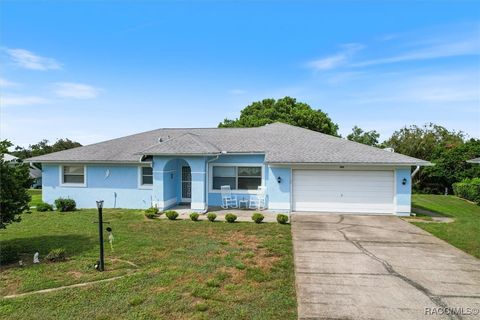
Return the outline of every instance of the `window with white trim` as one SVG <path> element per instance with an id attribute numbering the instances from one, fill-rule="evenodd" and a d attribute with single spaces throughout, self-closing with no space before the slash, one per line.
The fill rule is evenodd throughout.
<path id="1" fill-rule="evenodd" d="M 62 179 L 62 183 L 65 184 L 76 184 L 83 185 L 85 182 L 85 166 L 69 165 L 67 166 L 63 166 Z"/>
<path id="2" fill-rule="evenodd" d="M 141 170 L 141 185 L 150 186 L 148 185 L 153 185 L 153 168 L 151 167 L 142 167 Z"/>
<path id="3" fill-rule="evenodd" d="M 212 179 L 212 189 L 216 190 L 220 190 L 222 186 L 229 185 L 232 190 L 256 190 L 261 185 L 262 181 L 262 166 L 213 166 Z"/>

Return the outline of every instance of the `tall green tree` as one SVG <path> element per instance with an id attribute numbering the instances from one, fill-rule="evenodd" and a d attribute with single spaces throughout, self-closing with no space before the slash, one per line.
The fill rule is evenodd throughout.
<path id="1" fill-rule="evenodd" d="M 436 158 L 445 150 L 463 144 L 465 136 L 463 132 L 450 131 L 441 126 L 430 123 L 421 127 L 414 125 L 406 127 L 394 132 L 390 138 L 383 143 L 383 147 L 392 147 L 396 152 L 425 160 L 431 160 Z"/>
<path id="2" fill-rule="evenodd" d="M 14 155 L 22 159 L 24 159 L 32 157 L 60 151 L 82 146 L 79 142 L 76 142 L 69 139 L 60 139 L 50 145 L 48 140 L 45 139 L 35 144 L 29 145 L 29 147 L 25 148 L 18 146 L 15 147 L 15 151 L 11 152 Z"/>
<path id="3" fill-rule="evenodd" d="M 375 130 L 369 131 L 365 131 L 357 126 L 352 127 L 352 133 L 346 136 L 348 140 L 353 141 L 372 146 L 377 146 L 379 141 L 380 134 Z"/>
<path id="4" fill-rule="evenodd" d="M 422 178 L 420 185 L 424 191 L 435 192 L 443 192 L 446 187 L 450 193 L 452 190 L 452 184 L 460 181 L 466 178 L 471 178 L 480 177 L 480 165 L 466 162 L 469 159 L 480 157 L 480 140 L 476 139 L 471 139 L 463 143 L 449 148 L 445 148 L 443 152 L 439 153 L 436 158 L 431 160 L 436 165 L 429 167 L 427 167 L 421 172 Z M 437 190 L 435 186 L 441 186 L 442 190 Z"/>
<path id="5" fill-rule="evenodd" d="M 414 181 L 414 189 L 418 191 L 429 193 L 444 193 L 446 188 L 451 193 L 451 185 L 455 182 L 478 175 L 480 168 L 465 162 L 466 160 L 480 156 L 479 144 L 478 140 L 473 139 L 466 142 L 464 132 L 450 131 L 444 127 L 430 123 L 421 127 L 415 126 L 405 127 L 393 133 L 392 137 L 383 143 L 383 146 L 393 148 L 396 152 L 432 162 L 434 166 L 421 168 Z"/>
<path id="6" fill-rule="evenodd" d="M 331 120 L 328 115 L 319 109 L 312 109 L 308 104 L 296 101 L 296 99 L 291 97 L 286 97 L 277 100 L 273 99 L 265 99 L 261 101 L 254 102 L 242 110 L 239 118 L 233 120 L 227 119 L 220 123 L 218 127 L 257 127 L 276 122 L 281 122 L 336 136 L 338 135 L 338 125 Z"/>
<path id="7" fill-rule="evenodd" d="M 20 221 L 20 214 L 29 208 L 30 195 L 28 193 L 28 189 L 33 182 L 29 175 L 29 169 L 28 165 L 21 163 L 17 163 L 5 162 L 1 156 L 0 161 L 0 228 L 4 228 L 10 223 Z M 7 140 L 0 141 L 0 153 L 8 153 L 8 148 L 12 146 L 11 142 Z"/>

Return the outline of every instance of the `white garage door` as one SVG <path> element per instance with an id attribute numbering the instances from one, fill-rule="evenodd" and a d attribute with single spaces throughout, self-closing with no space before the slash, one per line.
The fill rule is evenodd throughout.
<path id="1" fill-rule="evenodd" d="M 349 171 L 319 170 L 293 170 L 293 211 L 300 211 L 371 213 L 394 213 L 394 171 Z"/>

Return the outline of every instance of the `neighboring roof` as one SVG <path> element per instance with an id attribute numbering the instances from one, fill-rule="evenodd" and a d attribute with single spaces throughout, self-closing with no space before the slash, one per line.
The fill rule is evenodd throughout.
<path id="1" fill-rule="evenodd" d="M 36 179 L 41 177 L 42 175 L 42 171 L 34 166 L 35 165 L 30 164 L 29 169 L 29 173 L 30 177 Z M 22 163 L 22 160 L 19 158 L 15 156 L 9 154 L 3 153 L 5 154 L 1 154 L 2 159 L 6 162 Z"/>
<path id="2" fill-rule="evenodd" d="M 475 158 L 470 160 L 467 160 L 468 163 L 471 163 L 480 164 L 480 156 L 479 158 Z"/>
<path id="3" fill-rule="evenodd" d="M 265 153 L 265 162 L 274 163 L 337 164 L 383 164 L 406 165 L 429 165 L 429 162 L 392 152 L 321 133 L 281 123 L 275 123 L 260 127 L 250 128 L 202 128 L 180 129 L 160 129 L 146 132 L 85 146 L 27 159 L 27 161 L 38 162 L 139 162 L 142 155 L 206 155 L 226 153 Z"/>
<path id="4" fill-rule="evenodd" d="M 0 155 L 2 156 L 2 157 L 5 162 L 9 162 L 13 161 L 18 162 L 20 159 L 18 157 L 5 153 Z"/>

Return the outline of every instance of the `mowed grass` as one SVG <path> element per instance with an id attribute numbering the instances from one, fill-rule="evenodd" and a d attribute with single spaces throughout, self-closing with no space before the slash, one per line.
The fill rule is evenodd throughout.
<path id="1" fill-rule="evenodd" d="M 459 198 L 453 196 L 433 195 L 424 195 L 414 194 L 412 200 L 412 206 L 439 213 L 445 216 L 454 218 L 456 220 L 451 223 L 432 223 L 412 222 L 417 226 L 448 242 L 458 248 L 476 257 L 480 258 L 480 206 Z"/>
<path id="2" fill-rule="evenodd" d="M 30 195 L 31 196 L 30 207 L 35 206 L 42 202 L 42 190 L 40 189 L 29 189 L 28 192 Z"/>
<path id="3" fill-rule="evenodd" d="M 96 210 L 81 210 L 69 213 L 51 212 L 24 214 L 21 222 L 10 225 L 0 232 L 1 246 L 14 246 L 18 248 L 26 265 L 22 268 L 15 265 L 3 269 L 0 273 L 0 296 L 27 292 L 125 275 L 119 279 L 78 288 L 71 288 L 53 292 L 10 299 L 0 299 L 0 319 L 244 319 L 296 319 L 296 310 L 291 233 L 289 225 L 242 223 L 175 221 L 146 219 L 142 212 L 134 210 L 105 209 L 103 218 L 114 231 L 114 251 L 105 243 L 107 272 L 99 272 L 93 269 L 93 264 L 98 258 L 98 230 Z M 67 262 L 32 264 L 33 253 L 38 250 L 42 259 L 49 250 L 60 247 L 66 248 L 68 258 Z"/>

